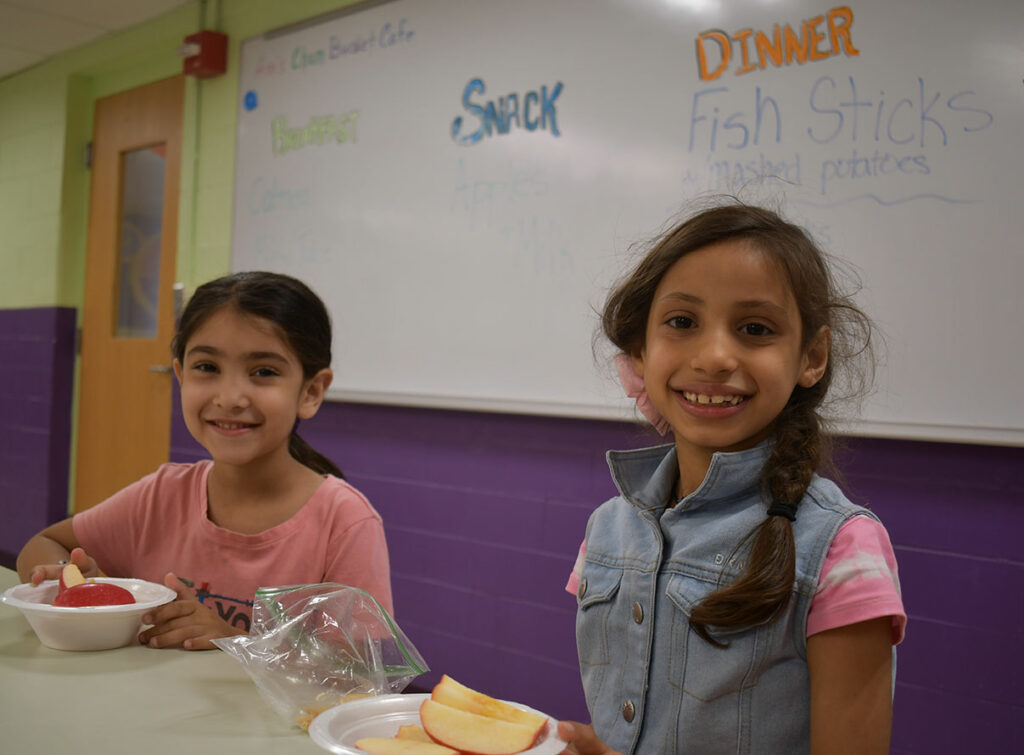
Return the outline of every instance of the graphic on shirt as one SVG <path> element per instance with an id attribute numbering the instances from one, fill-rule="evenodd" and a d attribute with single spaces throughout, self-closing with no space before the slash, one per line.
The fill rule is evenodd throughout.
<path id="1" fill-rule="evenodd" d="M 248 632 L 251 626 L 251 609 L 253 605 L 252 601 L 217 594 L 211 591 L 208 582 L 203 582 L 197 587 L 195 581 L 180 577 L 181 581 L 193 590 L 199 602 L 209 608 L 215 609 L 219 617 L 231 625 Z"/>

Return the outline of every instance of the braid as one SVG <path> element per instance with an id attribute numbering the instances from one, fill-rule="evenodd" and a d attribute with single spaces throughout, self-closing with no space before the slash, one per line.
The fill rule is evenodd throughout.
<path id="1" fill-rule="evenodd" d="M 782 516 L 769 516 L 747 534 L 733 551 L 733 555 L 749 542 L 751 549 L 744 569 L 737 581 L 712 593 L 692 609 L 689 623 L 699 635 L 710 643 L 722 647 L 726 645 L 710 636 L 708 627 L 748 627 L 769 623 L 788 606 L 795 577 L 795 546 L 792 522 Z M 791 512 L 796 512 L 818 467 L 827 456 L 828 442 L 816 409 L 828 387 L 819 383 L 809 389 L 797 387 L 787 405 L 776 421 L 772 451 L 762 471 L 762 495 L 769 502 L 782 502 Z"/>

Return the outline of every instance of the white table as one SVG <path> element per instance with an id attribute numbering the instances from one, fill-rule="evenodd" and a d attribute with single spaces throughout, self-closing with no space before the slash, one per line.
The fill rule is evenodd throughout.
<path id="1" fill-rule="evenodd" d="M 220 651 L 157 650 L 135 645 L 114 650 L 79 653 L 53 650 L 42 645 L 20 612 L 0 603 L 0 752 L 11 754 L 86 755 L 92 753 L 146 755 L 204 755 L 324 753 L 301 729 L 288 725 L 266 704 L 240 663 Z M 0 567 L 0 592 L 19 582 L 15 571 Z"/>

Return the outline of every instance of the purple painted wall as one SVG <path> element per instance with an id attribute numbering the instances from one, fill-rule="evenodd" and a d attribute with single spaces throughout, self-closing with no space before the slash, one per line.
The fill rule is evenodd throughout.
<path id="1" fill-rule="evenodd" d="M 433 668 L 415 684 L 429 688 L 443 672 L 498 696 L 521 700 L 562 718 L 586 718 L 574 651 L 574 599 L 562 590 L 591 510 L 613 492 L 603 459 L 605 449 L 647 445 L 652 436 L 630 424 L 580 420 L 331 403 L 301 429 L 308 441 L 335 460 L 384 516 L 391 553 L 397 620 Z M 892 752 L 896 755 L 1024 752 L 1024 539 L 1024 449 L 854 438 L 839 460 L 853 498 L 869 505 L 885 520 L 896 548 L 910 625 L 900 652 Z M 65 515 L 75 313 L 67 309 L 0 311 L 0 435 L 0 546 L 9 558 L 32 532 Z M 172 431 L 172 459 L 189 461 L 203 456 L 176 413 Z"/>
<path id="2" fill-rule="evenodd" d="M 48 524 L 66 516 L 68 501 L 69 462 L 75 345 L 76 314 L 73 308 L 50 308 L 0 310 L 0 390 L 0 563 L 13 567 L 15 557 L 27 539 Z"/>

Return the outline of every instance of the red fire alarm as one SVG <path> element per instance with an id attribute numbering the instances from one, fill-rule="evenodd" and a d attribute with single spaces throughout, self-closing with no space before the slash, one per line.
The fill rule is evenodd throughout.
<path id="1" fill-rule="evenodd" d="M 178 49 L 184 58 L 183 67 L 183 73 L 201 78 L 209 78 L 226 73 L 227 53 L 227 38 L 225 34 L 209 30 L 203 30 L 185 37 L 185 44 Z"/>

